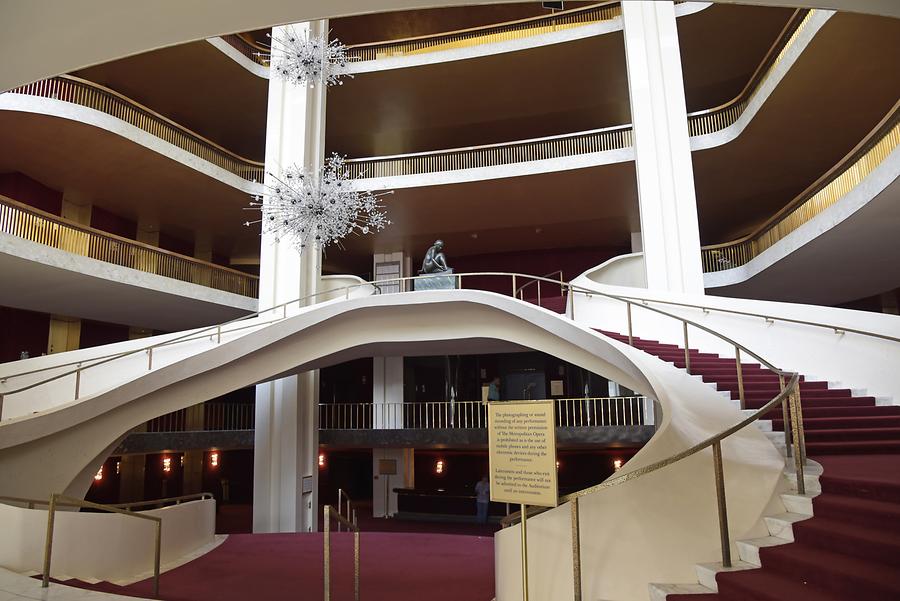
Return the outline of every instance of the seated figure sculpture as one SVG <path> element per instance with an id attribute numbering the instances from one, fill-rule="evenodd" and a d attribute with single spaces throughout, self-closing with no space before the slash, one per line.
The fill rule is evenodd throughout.
<path id="1" fill-rule="evenodd" d="M 442 253 L 444 244 L 442 240 L 436 240 L 434 244 L 427 251 L 419 274 L 429 274 L 452 273 L 453 269 L 448 267 L 445 255 Z"/>

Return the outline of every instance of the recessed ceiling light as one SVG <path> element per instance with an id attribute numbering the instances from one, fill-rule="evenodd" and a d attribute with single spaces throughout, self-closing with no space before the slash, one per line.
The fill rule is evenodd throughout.
<path id="1" fill-rule="evenodd" d="M 477 239 L 478 237 L 478 233 L 471 233 L 470 236 L 473 239 Z"/>
<path id="2" fill-rule="evenodd" d="M 536 234 L 540 234 L 542 232 L 542 228 L 538 227 L 534 229 Z"/>

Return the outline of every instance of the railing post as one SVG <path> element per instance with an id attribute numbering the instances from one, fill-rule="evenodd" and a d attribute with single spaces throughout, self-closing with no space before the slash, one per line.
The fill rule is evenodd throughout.
<path id="1" fill-rule="evenodd" d="M 690 356 L 688 334 L 688 324 L 686 320 L 683 323 L 684 346 L 685 368 L 687 373 L 690 374 L 691 370 L 690 361 Z"/>
<path id="2" fill-rule="evenodd" d="M 354 531 L 354 600 L 359 601 L 360 595 L 360 588 L 359 584 L 360 576 L 360 533 L 358 527 Z M 354 526 L 355 524 L 355 516 L 354 518 Z"/>
<path id="3" fill-rule="evenodd" d="M 801 448 L 800 427 L 800 418 L 798 414 L 797 406 L 799 403 L 796 396 L 797 388 L 790 392 L 791 425 L 793 440 L 793 452 L 795 467 L 795 472 L 797 479 L 797 490 L 800 495 L 805 495 L 804 465 L 803 454 Z M 799 387 L 799 381 L 797 386 Z"/>
<path id="4" fill-rule="evenodd" d="M 159 598 L 160 563 L 161 559 L 161 543 L 162 521 L 158 521 L 157 524 L 155 540 L 154 559 L 154 597 Z"/>
<path id="5" fill-rule="evenodd" d="M 787 397 L 782 400 L 782 415 L 786 454 L 787 458 L 792 456 L 791 429 L 788 402 L 789 397 Z M 785 389 L 784 376 L 779 373 L 779 379 L 780 391 L 783 393 Z"/>
<path id="6" fill-rule="evenodd" d="M 521 533 L 521 544 L 523 601 L 528 601 L 528 565 L 527 542 L 527 507 L 524 503 L 520 505 L 521 521 L 520 525 Z"/>
<path id="7" fill-rule="evenodd" d="M 582 597 L 581 574 L 580 541 L 579 510 L 579 500 L 576 496 L 570 503 L 571 507 L 572 548 L 573 564 L 574 601 L 581 601 Z"/>
<path id="8" fill-rule="evenodd" d="M 48 588 L 49 584 L 51 564 L 52 546 L 57 495 L 51 493 L 48 509 L 48 518 L 44 554 L 43 572 L 42 583 L 42 588 Z"/>
<path id="9" fill-rule="evenodd" d="M 804 466 L 806 465 L 805 428 L 803 421 L 803 414 L 801 393 L 799 379 L 795 390 L 796 396 L 796 416 L 799 434 L 799 447 L 801 455 L 801 461 Z"/>
<path id="10" fill-rule="evenodd" d="M 217 344 L 220 344 L 221 342 L 222 329 L 221 325 L 218 325 L 217 328 Z"/>
<path id="11" fill-rule="evenodd" d="M 721 441 L 716 441 L 712 446 L 713 453 L 718 513 L 723 567 L 728 568 L 732 567 L 730 543 L 728 528 L 727 509 L 721 448 Z"/>
<path id="12" fill-rule="evenodd" d="M 4 395 L 2 394 L 0 394 L 0 420 L 2 420 L 3 407 Z"/>
<path id="13" fill-rule="evenodd" d="M 738 389 L 738 393 L 741 409 L 745 409 L 745 399 L 742 369 L 740 348 L 735 346 L 736 356 L 736 366 Z"/>
<path id="14" fill-rule="evenodd" d="M 148 356 L 148 371 L 152 370 L 153 354 L 153 347 L 151 347 L 147 350 Z"/>
<path id="15" fill-rule="evenodd" d="M 78 400 L 80 393 L 81 369 L 82 364 L 78 363 L 76 367 L 75 387 L 74 396 L 75 400 Z"/>
<path id="16" fill-rule="evenodd" d="M 517 297 L 516 288 L 516 274 L 512 274 L 512 295 L 515 299 Z"/>
<path id="17" fill-rule="evenodd" d="M 329 506 L 326 505 L 323 509 L 324 517 L 324 525 L 323 529 L 324 535 L 324 556 L 323 560 L 324 592 L 324 601 L 330 601 L 331 596 L 330 591 L 330 523 Z"/>
<path id="18" fill-rule="evenodd" d="M 541 279 L 537 280 L 537 304 L 540 308 L 541 305 Z"/>
<path id="19" fill-rule="evenodd" d="M 633 340 L 632 317 L 632 305 L 630 301 L 626 301 L 627 313 L 627 324 L 628 344 L 633 347 Z"/>

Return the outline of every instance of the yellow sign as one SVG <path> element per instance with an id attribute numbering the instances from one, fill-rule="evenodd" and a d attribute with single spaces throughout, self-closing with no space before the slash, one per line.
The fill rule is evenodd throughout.
<path id="1" fill-rule="evenodd" d="M 490 493 L 492 501 L 550 507 L 558 505 L 554 401 L 504 401 L 488 403 L 489 426 L 488 435 L 490 471 Z"/>

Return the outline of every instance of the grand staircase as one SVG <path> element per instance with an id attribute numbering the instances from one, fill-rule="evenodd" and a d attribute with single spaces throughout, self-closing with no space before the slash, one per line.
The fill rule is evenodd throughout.
<path id="1" fill-rule="evenodd" d="M 737 542 L 740 557 L 729 570 L 718 564 L 698 564 L 698 583 L 650 586 L 653 601 L 711 601 L 877 601 L 900 600 L 900 406 L 878 406 L 876 398 L 847 388 L 832 388 L 828 382 L 802 379 L 801 390 L 807 451 L 811 458 L 806 471 L 806 496 L 788 492 L 781 496 L 788 512 L 765 518 L 771 536 Z M 739 387 L 735 360 L 690 349 L 690 372 L 737 399 Z M 778 376 L 757 364 L 742 363 L 745 410 L 758 409 L 780 391 Z M 684 369 L 686 365 L 683 347 L 633 337 L 633 346 Z M 770 423 L 759 423 L 776 445 L 785 450 L 782 411 L 772 411 Z M 787 479 L 797 483 L 789 459 L 785 472 Z M 603 334 L 626 343 L 628 337 L 610 331 Z"/>

